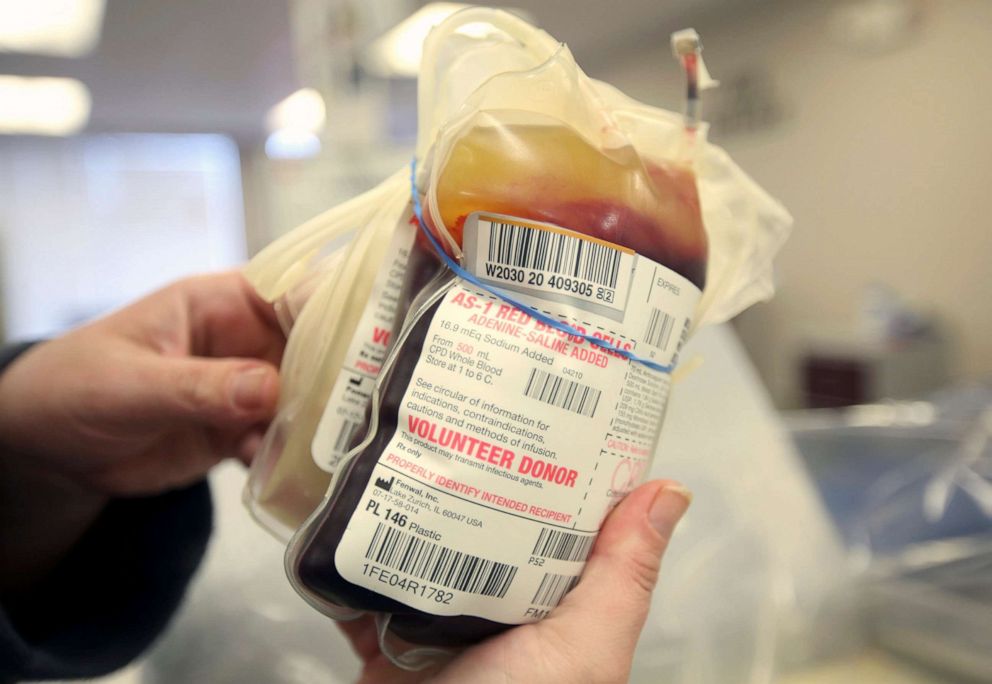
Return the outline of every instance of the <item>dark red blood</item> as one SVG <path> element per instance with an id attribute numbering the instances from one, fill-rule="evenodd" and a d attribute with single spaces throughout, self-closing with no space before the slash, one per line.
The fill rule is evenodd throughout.
<path id="1" fill-rule="evenodd" d="M 390 376 L 383 379 L 378 431 L 372 442 L 346 465 L 330 503 L 323 508 L 304 539 L 295 569 L 300 581 L 311 591 L 336 604 L 361 610 L 393 613 L 389 629 L 411 643 L 444 646 L 470 645 L 513 626 L 476 617 L 463 616 L 447 617 L 426 613 L 349 582 L 338 573 L 334 559 L 336 550 L 351 518 L 361 501 L 372 471 L 395 432 L 399 407 L 409 384 L 437 306 L 433 305 L 416 323 L 404 343 Z M 687 255 L 668 242 L 656 223 L 632 210 L 595 200 L 568 203 L 543 209 L 528 209 L 515 214 L 521 218 L 552 223 L 629 248 L 680 273 L 701 288 L 704 282 L 706 257 L 704 241 L 698 254 Z M 392 337 L 396 340 L 414 296 L 443 268 L 428 241 L 420 234 L 411 253 L 405 287 Z M 460 239 L 464 220 L 462 216 L 451 231 Z M 495 535 L 491 541 L 497 550 L 501 540 Z M 364 436 L 369 421 L 366 417 L 366 428 L 355 433 Z M 356 564 L 364 563 L 364 559 L 353 559 Z M 687 202 L 699 200 L 686 197 Z"/>

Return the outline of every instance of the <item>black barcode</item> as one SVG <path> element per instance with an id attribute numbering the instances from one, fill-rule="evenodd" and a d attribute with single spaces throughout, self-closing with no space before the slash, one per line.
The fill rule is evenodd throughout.
<path id="1" fill-rule="evenodd" d="M 488 253 L 488 262 L 543 271 L 582 279 L 615 289 L 617 284 L 622 252 L 613 248 L 566 234 L 506 223 L 492 223 Z"/>
<path id="2" fill-rule="evenodd" d="M 690 319 L 686 317 L 681 333 L 677 348 L 672 360 L 672 365 L 677 365 L 681 351 L 687 341 L 690 328 Z"/>
<path id="3" fill-rule="evenodd" d="M 548 572 L 542 580 L 531 602 L 532 604 L 551 607 L 557 606 L 566 593 L 572 589 L 579 581 L 579 576 L 554 574 Z"/>
<path id="4" fill-rule="evenodd" d="M 669 343 L 674 329 L 675 317 L 668 314 L 658 309 L 653 309 L 650 315 L 647 328 L 644 336 L 646 343 L 659 349 L 667 349 Z"/>
<path id="5" fill-rule="evenodd" d="M 337 437 L 334 447 L 334 451 L 339 452 L 346 451 L 356 431 L 360 427 L 361 423 L 352 421 L 344 421 Z"/>
<path id="6" fill-rule="evenodd" d="M 536 369 L 532 369 L 524 391 L 525 396 L 536 399 L 542 402 L 588 417 L 593 417 L 601 395 L 601 391 L 580 383 L 566 379 L 560 376 Z"/>
<path id="7" fill-rule="evenodd" d="M 512 565 L 492 561 L 451 549 L 399 530 L 379 522 L 365 555 L 367 559 L 398 571 L 448 588 L 470 593 L 501 598 L 505 596 L 513 581 L 518 568 Z"/>
<path id="8" fill-rule="evenodd" d="M 531 555 L 566 561 L 582 561 L 586 559 L 595 541 L 595 535 L 582 535 L 544 527 L 539 534 Z"/>

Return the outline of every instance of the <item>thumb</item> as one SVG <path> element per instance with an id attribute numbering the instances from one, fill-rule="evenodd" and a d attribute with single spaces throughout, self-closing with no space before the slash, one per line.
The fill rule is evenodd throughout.
<path id="1" fill-rule="evenodd" d="M 545 622 L 574 643 L 588 643 L 591 648 L 606 643 L 619 655 L 632 653 L 646 619 L 652 593 L 658 577 L 663 554 L 676 525 L 691 503 L 691 493 L 677 482 L 663 480 L 647 483 L 634 490 L 609 515 L 601 530 L 580 581 Z"/>
<path id="2" fill-rule="evenodd" d="M 213 359 L 194 357 L 160 358 L 153 365 L 149 384 L 148 408 L 157 413 L 157 418 L 175 419 L 219 426 L 244 425 L 269 420 L 275 411 L 279 388 L 278 370 L 270 364 L 251 359 Z"/>

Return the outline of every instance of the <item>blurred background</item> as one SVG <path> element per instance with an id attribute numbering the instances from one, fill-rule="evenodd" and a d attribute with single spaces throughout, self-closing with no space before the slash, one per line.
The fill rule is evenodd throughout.
<path id="1" fill-rule="evenodd" d="M 748 387 L 783 434 L 812 500 L 855 583 L 804 608 L 787 650 L 716 674 L 682 673 L 684 682 L 907 682 L 992 681 L 992 549 L 987 536 L 992 510 L 988 438 L 992 428 L 992 236 L 987 179 L 992 176 L 992 139 L 987 126 L 992 100 L 992 4 L 987 0 L 542 0 L 520 0 L 511 8 L 566 43 L 586 72 L 649 104 L 680 111 L 684 84 L 667 39 L 671 31 L 691 25 L 704 37 L 706 64 L 722 85 L 703 98 L 711 138 L 795 215 L 795 230 L 777 260 L 777 295 L 739 316 L 727 334 L 743 347 Z M 45 337 L 99 315 L 181 275 L 235 266 L 302 221 L 376 184 L 408 161 L 415 142 L 418 44 L 427 29 L 459 5 L 408 0 L 0 0 L 0 332 L 5 340 Z M 244 476 L 231 466 L 218 472 L 219 534 L 189 606 L 147 661 L 117 677 L 122 681 L 345 681 L 358 670 L 345 645 L 281 583 L 280 549 L 249 523 L 237 500 Z M 250 603 L 288 652 L 273 675 L 245 655 L 240 664 L 219 664 L 224 645 L 247 623 L 234 598 Z M 230 558 L 254 559 L 232 576 Z M 845 617 L 824 616 L 824 605 L 842 606 Z"/>

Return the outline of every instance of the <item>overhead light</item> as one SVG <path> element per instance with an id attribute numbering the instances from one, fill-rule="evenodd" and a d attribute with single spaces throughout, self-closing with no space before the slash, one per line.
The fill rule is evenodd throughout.
<path id="1" fill-rule="evenodd" d="M 385 76 L 415 77 L 418 73 L 421 61 L 423 42 L 430 30 L 456 11 L 468 6 L 461 3 L 438 2 L 427 4 L 401 22 L 371 44 L 366 52 L 364 64 L 371 72 Z"/>
<path id="2" fill-rule="evenodd" d="M 376 40 L 368 47 L 363 56 L 363 66 L 371 73 L 386 77 L 416 77 L 419 72 L 424 41 L 431 30 L 456 11 L 471 6 L 463 3 L 438 2 L 427 4 Z M 458 33 L 473 37 L 483 37 L 491 33 L 492 28 L 489 24 L 481 22 L 472 22 L 460 27 Z M 529 14 L 518 9 L 503 8 L 526 20 L 533 21 Z"/>
<path id="3" fill-rule="evenodd" d="M 0 0 L 0 52 L 15 52 L 34 53 L 66 57 L 80 57 L 92 51 L 99 41 L 106 0 Z"/>
<path id="4" fill-rule="evenodd" d="M 870 54 L 879 54 L 900 48 L 910 43 L 920 27 L 924 12 L 919 0 L 852 0 L 834 7 L 831 25 L 833 38 L 838 42 L 854 48 L 863 53 Z"/>
<path id="5" fill-rule="evenodd" d="M 323 130 L 326 118 L 326 107 L 323 99 L 319 92 L 311 88 L 305 88 L 295 92 L 271 108 L 267 117 L 267 125 L 270 132 L 265 144 L 265 150 L 267 157 L 275 159 L 301 159 L 315 156 L 321 152 L 321 143 L 317 134 Z"/>
<path id="6" fill-rule="evenodd" d="M 264 149 L 267 157 L 271 159 L 303 159 L 317 156 L 321 151 L 321 143 L 317 135 L 309 131 L 289 129 L 279 129 L 270 134 L 266 140 Z"/>
<path id="7" fill-rule="evenodd" d="M 41 77 L 28 77 L 0 75 L 0 134 L 13 134 L 67 136 L 78 132 L 83 129 L 88 121 L 91 107 L 90 93 L 84 84 L 74 79 Z"/>
<path id="8" fill-rule="evenodd" d="M 267 123 L 270 131 L 289 129 L 314 133 L 319 133 L 323 128 L 326 116 L 326 109 L 324 101 L 320 93 L 311 88 L 305 88 L 295 92 L 271 108 L 267 117 Z"/>
<path id="9" fill-rule="evenodd" d="M 376 40 L 364 52 L 362 64 L 370 73 L 385 77 L 403 77 L 412 78 L 418 75 L 422 58 L 423 44 L 430 31 L 453 13 L 470 6 L 462 3 L 437 2 L 427 4 Z M 471 22 L 460 27 L 457 33 L 472 37 L 484 37 L 492 32 L 492 28 L 489 24 L 481 22 Z M 502 8 L 532 23 L 533 17 L 523 10 L 512 8 Z"/>

